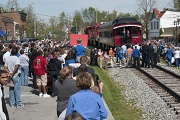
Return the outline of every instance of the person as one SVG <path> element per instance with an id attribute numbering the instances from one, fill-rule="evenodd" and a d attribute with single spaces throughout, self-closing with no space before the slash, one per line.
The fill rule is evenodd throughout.
<path id="1" fill-rule="evenodd" d="M 4 48 L 2 44 L 0 44 L 0 70 L 3 70 L 4 64 L 3 58 L 4 52 L 5 54 Z"/>
<path id="2" fill-rule="evenodd" d="M 14 87 L 9 87 L 9 103 L 10 107 L 13 107 L 15 104 L 17 108 L 19 108 L 24 107 L 24 103 L 23 105 L 20 99 L 21 87 L 20 75 L 21 77 L 20 63 L 20 59 L 16 56 L 18 52 L 18 48 L 17 47 L 13 47 L 11 51 L 12 56 L 7 57 L 5 61 L 5 65 L 4 68 L 5 70 L 12 79 L 14 83 Z"/>
<path id="3" fill-rule="evenodd" d="M 179 48 L 175 48 L 174 55 L 176 66 L 178 69 L 180 66 L 180 52 Z"/>
<path id="4" fill-rule="evenodd" d="M 130 68 L 132 65 L 132 52 L 133 50 L 131 46 L 132 45 L 128 46 L 127 53 L 127 63 L 129 64 L 127 64 Z"/>
<path id="5" fill-rule="evenodd" d="M 133 47 L 134 50 L 136 45 L 137 47 L 137 48 L 140 52 L 140 47 L 137 42 L 136 42 L 134 46 Z"/>
<path id="6" fill-rule="evenodd" d="M 103 59 L 104 59 L 102 50 L 100 48 L 98 51 L 98 63 L 100 68 L 104 67 L 103 66 L 102 63 L 103 65 Z"/>
<path id="7" fill-rule="evenodd" d="M 120 67 L 122 65 L 124 65 L 125 61 L 124 54 L 122 48 L 120 48 L 119 53 L 119 63 Z"/>
<path id="8" fill-rule="evenodd" d="M 3 61 L 5 62 L 7 57 L 9 57 L 11 53 L 10 52 L 10 51 L 12 47 L 12 45 L 10 44 L 6 46 L 8 47 L 5 48 L 6 50 L 5 54 L 3 56 Z"/>
<path id="9" fill-rule="evenodd" d="M 21 85 L 23 86 L 27 86 L 28 84 L 28 78 L 29 64 L 29 60 L 28 56 L 24 54 L 24 50 L 20 50 L 20 54 L 21 54 L 19 58 L 20 58 L 20 62 L 21 74 Z"/>
<path id="10" fill-rule="evenodd" d="M 154 49 L 152 43 L 149 43 L 149 45 L 147 49 L 147 66 L 149 69 L 151 64 L 152 68 L 154 68 Z M 150 63 L 150 61 L 151 61 L 151 62 Z M 146 67 L 146 66 L 145 65 L 145 67 Z"/>
<path id="11" fill-rule="evenodd" d="M 87 72 L 89 72 L 93 77 L 94 73 L 94 69 L 87 66 L 88 65 L 87 62 L 88 64 L 88 59 L 84 56 L 80 58 L 80 64 L 85 64 L 87 67 Z M 73 77 L 77 76 L 79 68 L 78 66 L 78 68 L 74 68 L 73 71 Z"/>
<path id="12" fill-rule="evenodd" d="M 72 68 L 70 66 L 66 66 L 64 69 L 60 70 L 59 75 L 60 73 L 60 79 L 55 82 L 55 86 L 57 97 L 57 116 L 59 117 L 60 114 L 66 109 L 68 102 L 69 97 L 74 94 L 78 91 L 78 88 L 76 86 L 76 82 L 73 78 L 72 80 Z"/>
<path id="13" fill-rule="evenodd" d="M 116 55 L 116 63 L 119 63 L 119 55 L 120 47 L 121 46 L 117 45 L 114 50 Z"/>
<path id="14" fill-rule="evenodd" d="M 90 88 L 92 85 L 92 76 L 87 72 L 83 72 L 78 75 L 76 81 L 76 85 L 79 89 L 79 91 L 70 97 L 68 103 L 66 114 L 66 116 L 74 112 L 78 112 L 83 118 L 83 119 L 88 120 L 97 120 L 106 119 L 108 115 L 108 113 L 105 107 L 101 97 L 97 94 L 91 91 Z"/>
<path id="15" fill-rule="evenodd" d="M 140 52 L 137 48 L 137 47 L 136 45 L 134 50 L 133 48 L 132 55 L 134 62 L 134 66 L 140 67 Z"/>
<path id="16" fill-rule="evenodd" d="M 168 47 L 166 58 L 168 62 L 168 66 L 171 67 L 172 65 L 172 53 L 173 53 L 170 47 Z"/>
<path id="17" fill-rule="evenodd" d="M 145 43 L 144 41 L 141 49 L 142 57 L 142 63 L 141 67 L 143 67 L 147 66 L 147 54 L 148 44 L 145 40 Z"/>
<path id="18" fill-rule="evenodd" d="M 32 72 L 33 82 L 33 88 L 36 89 L 37 89 L 36 75 L 34 73 L 34 68 L 33 63 L 35 59 L 38 55 L 37 49 L 33 48 L 32 47 L 31 52 L 29 55 L 29 76 L 30 74 L 30 77 Z"/>
<path id="19" fill-rule="evenodd" d="M 74 113 L 67 115 L 69 116 L 66 116 L 64 120 L 83 120 L 82 116 L 76 112 L 72 112 Z"/>
<path id="20" fill-rule="evenodd" d="M 6 71 L 2 70 L 0 70 L 0 89 L 1 87 L 0 92 L 0 120 L 9 120 L 9 115 L 7 110 L 5 101 L 4 96 L 4 86 L 3 88 L 4 84 L 6 86 L 7 85 L 8 75 Z"/>
<path id="21" fill-rule="evenodd" d="M 52 53 L 53 57 L 54 58 L 50 59 L 48 70 L 50 72 L 50 76 L 52 80 L 52 97 L 56 96 L 55 83 L 58 78 L 59 72 L 62 68 L 60 67 L 62 67 L 61 63 L 62 64 L 60 60 L 57 59 L 57 58 L 59 55 L 59 53 L 54 51 Z"/>
<path id="22" fill-rule="evenodd" d="M 75 49 L 71 49 L 71 51 L 70 49 L 66 57 L 65 62 L 65 66 L 70 66 L 68 65 L 72 64 L 76 63 L 76 54 L 74 50 Z"/>
<path id="23" fill-rule="evenodd" d="M 76 60 L 78 60 L 78 57 L 84 56 L 85 55 L 85 51 L 86 51 L 85 47 L 81 45 L 82 41 L 81 37 L 80 39 L 79 37 L 77 40 L 77 46 L 74 47 L 74 50 L 76 54 Z"/>
<path id="24" fill-rule="evenodd" d="M 105 66 L 105 70 L 107 68 L 109 60 L 111 61 L 111 65 L 113 68 L 113 58 L 110 57 L 107 53 L 107 51 L 105 51 L 104 54 L 104 58 Z"/>
<path id="25" fill-rule="evenodd" d="M 34 69 L 34 73 L 36 76 L 37 85 L 39 92 L 39 97 L 49 97 L 51 96 L 47 94 L 46 85 L 47 87 L 47 76 L 46 78 L 47 68 L 46 60 L 43 56 L 42 57 L 43 53 L 40 49 L 38 52 L 38 55 L 35 59 L 33 63 Z M 43 88 L 43 93 L 42 91 Z"/>

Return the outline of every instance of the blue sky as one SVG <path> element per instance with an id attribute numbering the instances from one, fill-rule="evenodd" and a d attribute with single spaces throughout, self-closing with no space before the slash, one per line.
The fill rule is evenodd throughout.
<path id="1" fill-rule="evenodd" d="M 102 10 L 111 12 L 113 10 L 117 10 L 115 11 L 126 13 L 130 13 L 135 14 L 137 9 L 137 5 L 136 0 L 18 0 L 19 3 L 21 8 L 27 7 L 30 4 L 34 5 L 32 4 L 34 3 L 35 12 L 38 14 L 41 14 L 51 16 L 57 16 L 62 12 L 64 11 L 66 13 L 74 15 L 73 14 L 75 10 L 81 10 L 81 8 L 87 8 L 92 7 L 96 8 L 101 11 L 103 11 Z M 157 8 L 160 10 L 163 10 L 161 9 L 168 6 L 172 3 L 171 1 L 173 0 L 158 0 L 158 3 L 156 7 Z M 48 21 L 49 17 L 45 16 L 38 15 L 39 18 L 44 19 L 44 21 Z M 0 4 L 4 5 L 6 4 L 8 0 L 0 0 Z"/>

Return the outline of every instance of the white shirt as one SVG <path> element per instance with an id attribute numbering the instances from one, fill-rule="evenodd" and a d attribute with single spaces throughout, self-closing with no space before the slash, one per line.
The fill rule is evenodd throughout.
<path id="1" fill-rule="evenodd" d="M 8 69 L 10 72 L 10 73 L 14 73 L 13 72 L 15 68 L 15 65 L 20 65 L 20 59 L 16 56 L 11 56 L 7 57 L 7 58 L 5 62 L 5 65 Z M 18 70 L 19 71 L 17 71 L 13 77 L 13 78 L 17 77 L 20 72 L 21 74 L 20 66 Z"/>
<path id="2" fill-rule="evenodd" d="M 3 56 L 3 61 L 5 62 L 7 57 L 11 56 L 10 55 L 10 51 L 7 51 Z"/>
<path id="3" fill-rule="evenodd" d="M 180 51 L 179 50 L 175 50 L 174 54 L 174 58 L 180 58 Z"/>
<path id="4" fill-rule="evenodd" d="M 22 55 L 21 54 L 19 58 L 20 60 L 20 65 L 23 66 L 27 66 L 25 67 L 29 66 L 29 59 L 27 55 L 23 54 Z"/>
<path id="5" fill-rule="evenodd" d="M 137 49 L 140 50 L 140 46 L 139 45 L 135 45 L 134 44 L 133 49 L 135 49 L 135 46 L 137 46 Z"/>
<path id="6" fill-rule="evenodd" d="M 126 53 L 127 51 L 127 46 L 123 45 L 121 46 L 123 47 L 121 47 L 123 51 L 123 53 Z"/>

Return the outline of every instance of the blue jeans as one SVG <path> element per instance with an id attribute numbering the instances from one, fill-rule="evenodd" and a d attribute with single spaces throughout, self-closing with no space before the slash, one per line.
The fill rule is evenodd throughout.
<path id="1" fill-rule="evenodd" d="M 172 64 L 171 60 L 168 60 L 168 66 L 171 67 L 172 65 Z"/>
<path id="2" fill-rule="evenodd" d="M 180 58 L 176 58 L 175 57 L 176 67 L 180 67 Z"/>
<path id="3" fill-rule="evenodd" d="M 21 85 L 20 77 L 18 76 L 14 78 L 13 77 L 14 87 L 9 87 L 9 102 L 10 106 L 12 106 L 16 104 L 18 106 L 22 104 L 20 99 Z"/>
<path id="4" fill-rule="evenodd" d="M 28 66 L 21 66 L 21 85 L 25 86 L 28 85 L 28 73 L 29 69 Z"/>

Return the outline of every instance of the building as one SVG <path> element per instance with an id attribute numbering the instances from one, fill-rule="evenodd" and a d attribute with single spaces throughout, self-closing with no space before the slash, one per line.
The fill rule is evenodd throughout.
<path id="1" fill-rule="evenodd" d="M 7 36 L 6 35 L 6 40 L 18 40 L 23 39 L 25 33 L 26 19 L 26 13 L 25 13 L 22 11 L 14 11 L 14 7 L 13 9 L 12 7 L 10 12 L 0 12 L 0 28 L 1 30 L 6 32 Z"/>
<path id="2" fill-rule="evenodd" d="M 155 8 L 154 7 L 152 17 L 149 24 L 150 26 L 150 39 L 160 40 L 158 39 L 162 38 L 166 41 L 165 42 L 177 43 L 180 37 L 180 12 L 170 11 L 160 11 Z"/>

